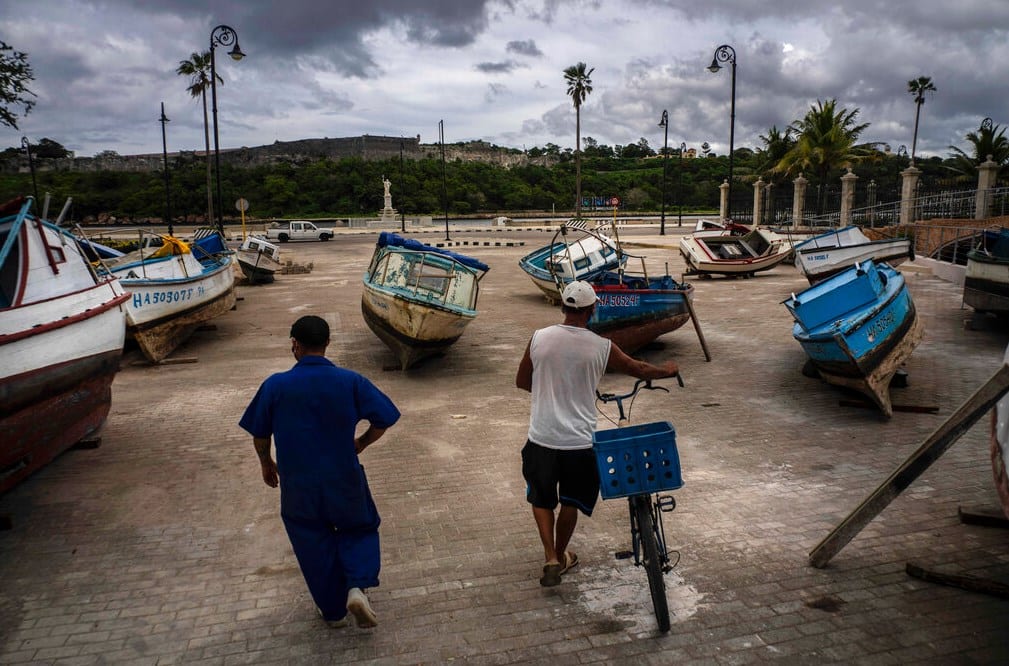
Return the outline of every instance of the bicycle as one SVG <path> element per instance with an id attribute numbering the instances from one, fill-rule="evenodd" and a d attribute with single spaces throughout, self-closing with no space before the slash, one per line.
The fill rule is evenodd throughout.
<path id="1" fill-rule="evenodd" d="M 621 395 L 596 391 L 597 400 L 603 403 L 616 402 L 619 415 L 616 429 L 600 430 L 592 435 L 600 477 L 600 493 L 604 500 L 627 497 L 629 507 L 632 548 L 635 566 L 644 566 L 647 574 L 650 594 L 659 630 L 666 633 L 671 628 L 664 578 L 677 562 L 670 563 L 670 554 L 666 546 L 662 513 L 674 511 L 676 504 L 673 495 L 663 495 L 658 492 L 674 490 L 683 486 L 674 428 L 668 421 L 626 426 L 634 398 L 641 389 L 669 391 L 666 387 L 652 385 L 652 380 L 637 380 L 629 393 Z M 629 397 L 632 402 L 625 413 L 624 403 Z M 681 376 L 676 375 L 679 386 L 684 386 Z"/>

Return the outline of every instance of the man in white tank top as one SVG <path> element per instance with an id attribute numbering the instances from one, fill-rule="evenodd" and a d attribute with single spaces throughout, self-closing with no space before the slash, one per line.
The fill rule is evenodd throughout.
<path id="1" fill-rule="evenodd" d="M 599 493 L 599 478 L 592 446 L 592 434 L 596 426 L 595 390 L 603 374 L 608 370 L 643 379 L 657 379 L 676 375 L 679 367 L 672 359 L 657 366 L 629 357 L 617 346 L 586 328 L 598 299 L 591 285 L 580 280 L 568 284 L 561 293 L 563 323 L 534 331 L 518 369 L 516 387 L 532 392 L 530 423 L 527 442 L 522 451 L 523 475 L 527 482 L 527 495 L 544 549 L 545 563 L 540 584 L 547 587 L 558 585 L 563 574 L 579 563 L 577 555 L 567 549 L 577 523 L 578 511 L 590 516 Z"/>

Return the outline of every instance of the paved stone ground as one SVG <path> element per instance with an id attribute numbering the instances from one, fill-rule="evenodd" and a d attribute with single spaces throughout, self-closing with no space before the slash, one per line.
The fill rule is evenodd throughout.
<path id="1" fill-rule="evenodd" d="M 986 421 L 974 427 L 822 570 L 807 566 L 808 552 L 996 370 L 1009 336 L 999 329 L 967 330 L 958 289 L 918 271 L 904 271 L 927 333 L 907 365 L 910 386 L 893 390 L 897 403 L 939 406 L 939 414 L 897 413 L 890 421 L 869 410 L 839 406 L 842 392 L 799 373 L 804 360 L 781 301 L 806 283 L 792 266 L 782 266 L 749 280 L 697 279 L 696 309 L 713 356 L 708 363 L 689 324 L 642 353 L 653 360 L 672 353 L 680 361 L 687 388 L 642 395 L 634 405 L 634 421 L 669 420 L 675 423 L 686 482 L 665 525 L 680 562 L 666 578 L 673 625 L 668 635 L 656 632 L 644 572 L 613 554 L 629 547 L 626 503 L 602 501 L 592 519 L 581 522 L 573 546 L 583 561 L 556 589 L 538 586 L 541 552 L 521 480 L 519 456 L 527 421 L 529 395 L 513 388 L 516 365 L 532 330 L 560 319 L 516 265 L 519 257 L 548 240 L 550 234 L 510 229 L 496 235 L 526 244 L 465 249 L 493 266 L 483 282 L 479 317 L 445 358 L 403 373 L 360 316 L 360 282 L 375 234 L 345 235 L 333 242 L 284 245 L 285 256 L 315 266 L 310 274 L 281 276 L 274 285 L 241 288 L 239 305 L 173 355 L 199 362 L 147 367 L 130 351 L 114 384 L 113 406 L 100 449 L 70 451 L 0 499 L 15 527 L 0 534 L 0 663 L 10 664 L 564 663 L 1004 663 L 1009 656 L 1009 601 L 922 582 L 904 574 L 907 561 L 949 572 L 1009 580 L 1009 532 L 958 523 L 958 506 L 998 509 L 989 460 Z M 262 378 L 292 365 L 286 331 L 304 312 L 324 315 L 333 324 L 332 360 L 371 376 L 403 409 L 402 421 L 363 456 L 383 519 L 383 585 L 370 593 L 381 622 L 376 630 L 329 629 L 316 615 L 278 517 L 278 493 L 262 484 L 250 438 L 235 425 Z M 674 238 L 640 230 L 651 267 L 683 271 Z M 628 388 L 627 378 L 606 376 L 604 389 Z"/>

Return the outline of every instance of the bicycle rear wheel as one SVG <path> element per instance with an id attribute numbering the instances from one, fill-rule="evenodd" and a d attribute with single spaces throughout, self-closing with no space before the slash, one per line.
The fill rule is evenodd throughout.
<path id="1" fill-rule="evenodd" d="M 670 620 L 664 582 L 663 559 L 664 552 L 660 546 L 658 527 L 655 523 L 655 517 L 650 495 L 639 495 L 634 498 L 634 509 L 642 552 L 642 562 L 647 574 L 650 593 L 659 630 L 666 633 L 670 628 Z"/>

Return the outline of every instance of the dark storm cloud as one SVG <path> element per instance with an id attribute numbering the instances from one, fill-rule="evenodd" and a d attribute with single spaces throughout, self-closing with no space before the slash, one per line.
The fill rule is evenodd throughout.
<path id="1" fill-rule="evenodd" d="M 365 44 L 365 39 L 370 32 L 397 25 L 408 40 L 419 46 L 429 45 L 459 47 L 467 45 L 487 27 L 486 0 L 440 0 L 434 3 L 415 0 L 377 0 L 355 1 L 285 0 L 281 3 L 250 0 L 225 0 L 212 3 L 211 24 L 227 23 L 237 31 L 244 50 L 249 51 L 253 46 L 262 57 L 292 58 L 311 55 L 335 71 L 351 76 L 366 78 L 378 75 L 382 69 Z M 196 0 L 181 0 L 167 3 L 144 0 L 140 2 L 115 0 L 111 3 L 140 8 L 155 14 L 208 15 L 207 3 Z"/>
<path id="2" fill-rule="evenodd" d="M 499 73 L 508 73 L 519 67 L 523 67 L 524 66 L 514 61 L 505 61 L 501 62 L 487 62 L 479 63 L 474 67 L 479 71 L 490 74 Z"/>
<path id="3" fill-rule="evenodd" d="M 506 46 L 506 52 L 515 53 L 521 55 L 533 57 L 538 57 L 543 55 L 542 51 L 537 46 L 534 40 L 529 40 L 511 41 Z"/>

